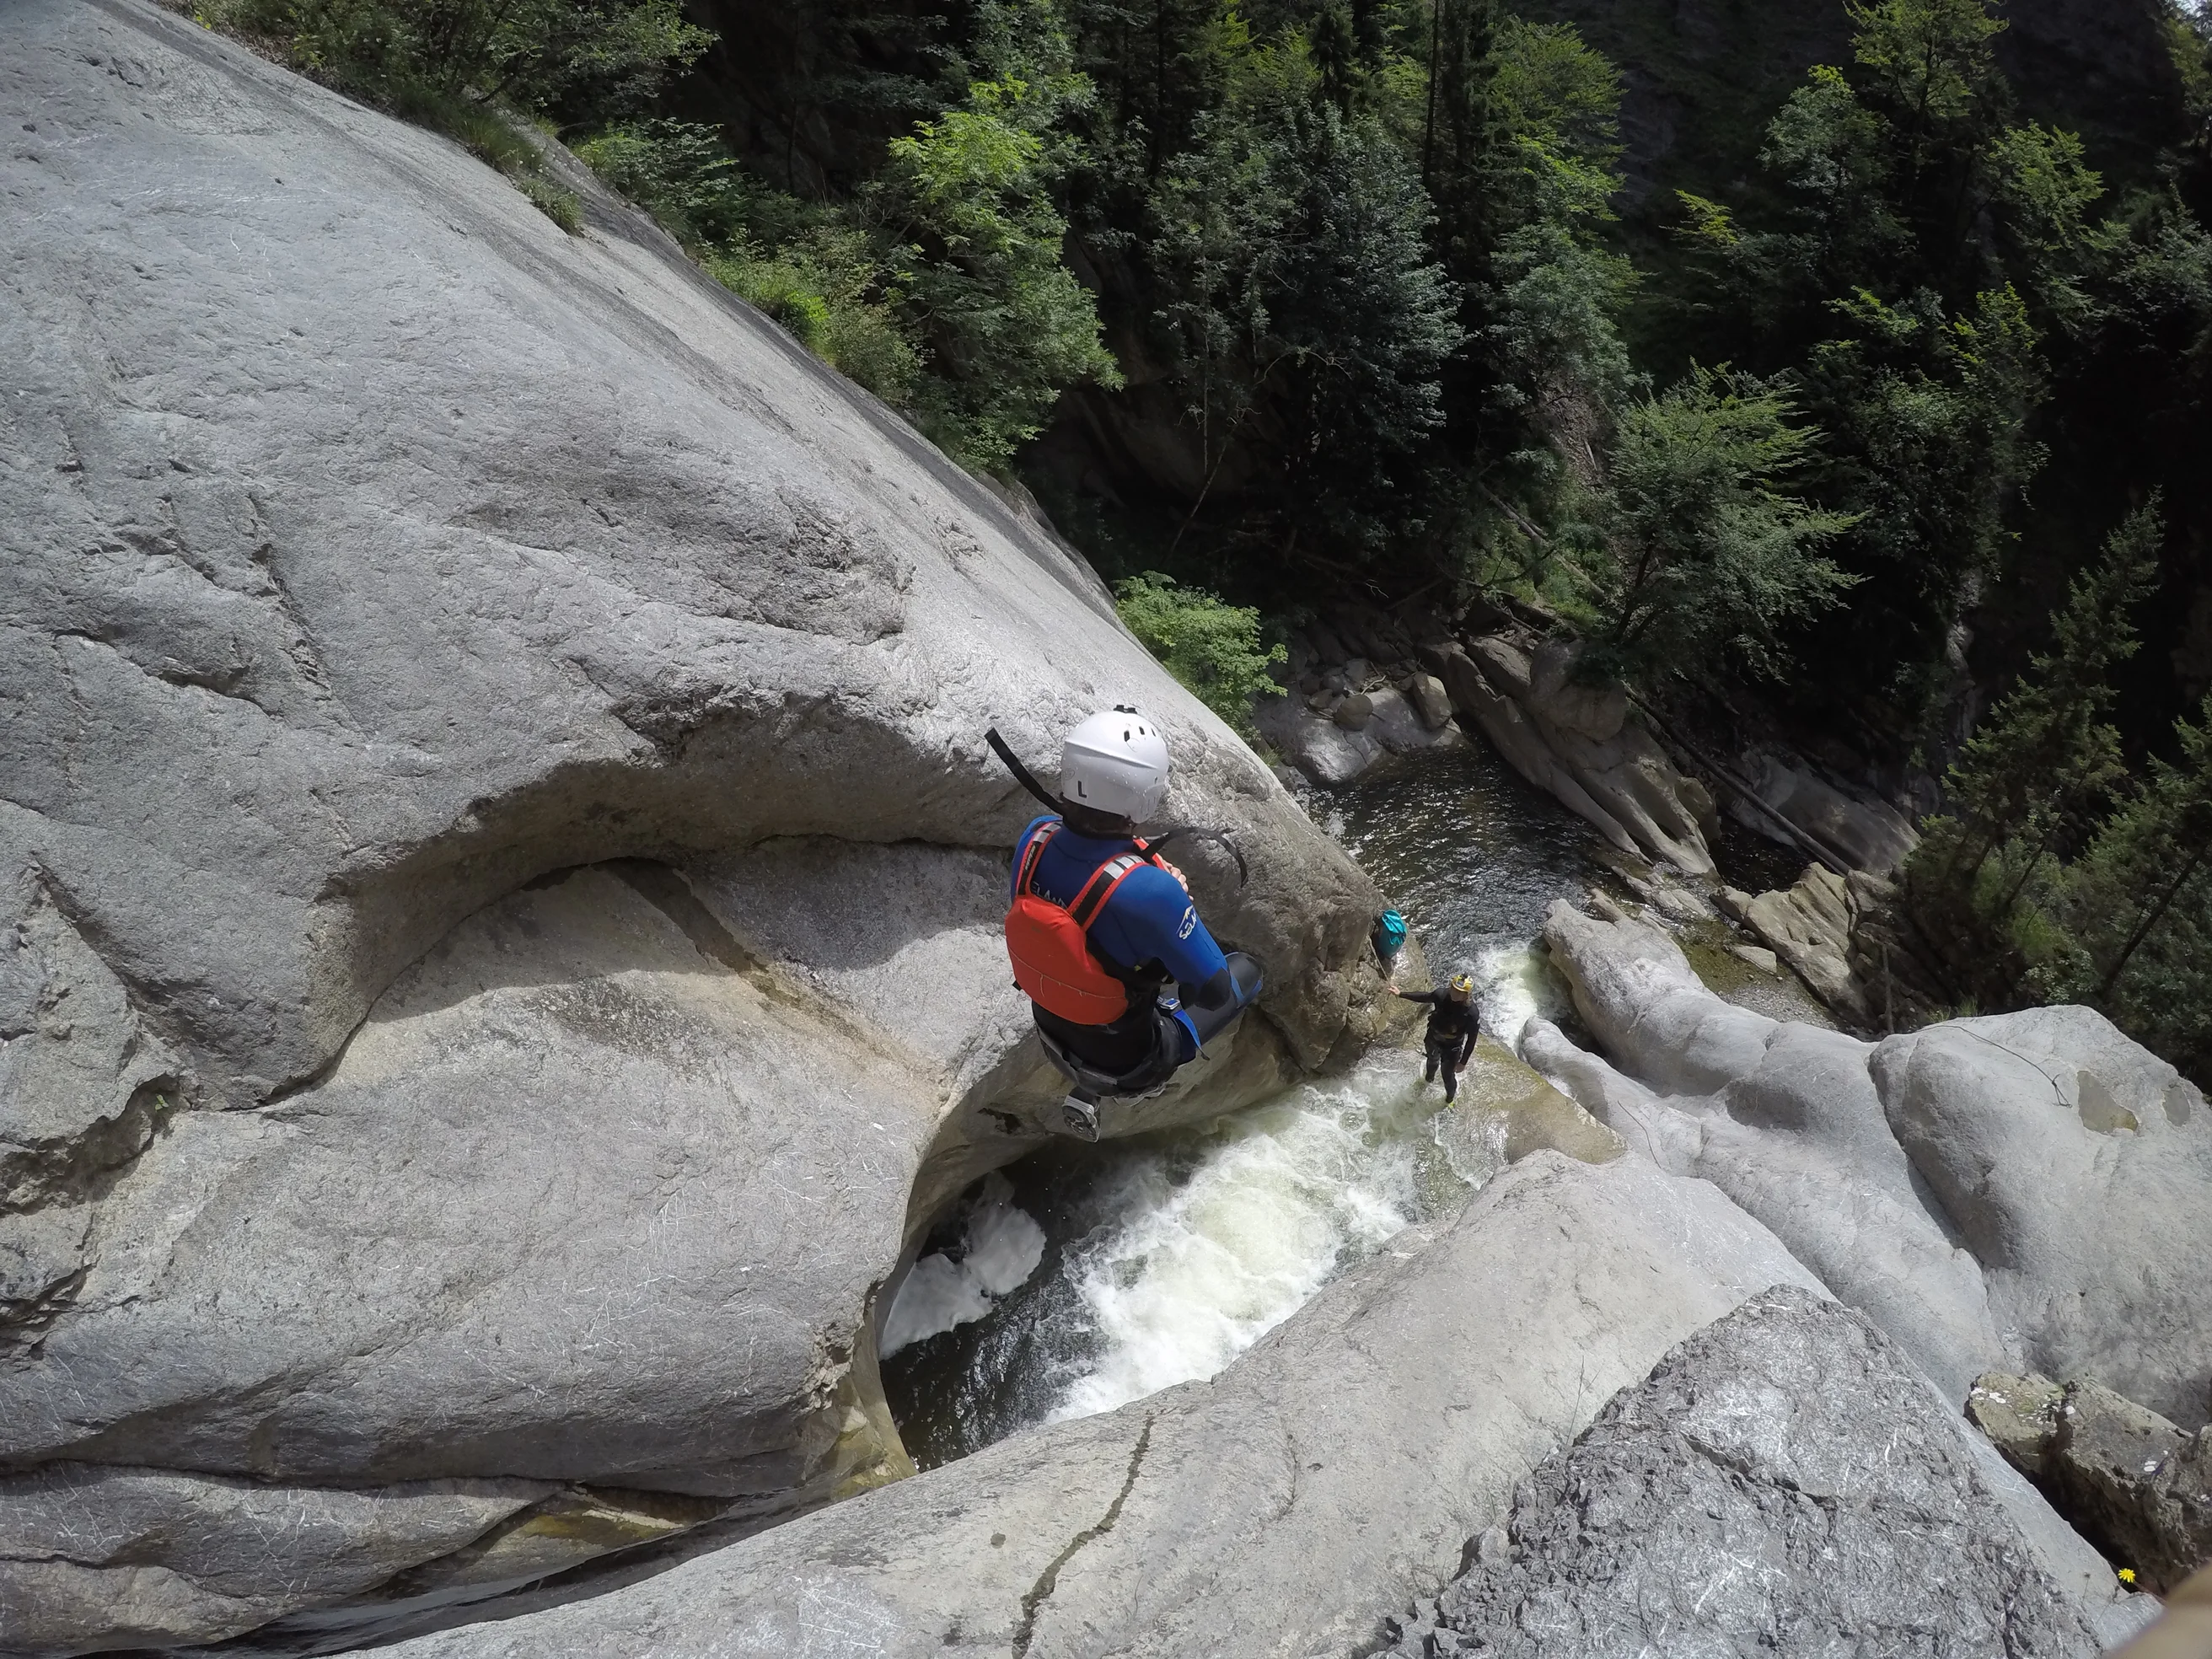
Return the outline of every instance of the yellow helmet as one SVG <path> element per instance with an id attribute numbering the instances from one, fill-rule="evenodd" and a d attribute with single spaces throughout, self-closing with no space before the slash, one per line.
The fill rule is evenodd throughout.
<path id="1" fill-rule="evenodd" d="M 1449 982 L 1449 989 L 1455 997 L 1462 998 L 1471 996 L 1474 989 L 1474 980 L 1470 973 L 1462 973 L 1454 976 Z"/>

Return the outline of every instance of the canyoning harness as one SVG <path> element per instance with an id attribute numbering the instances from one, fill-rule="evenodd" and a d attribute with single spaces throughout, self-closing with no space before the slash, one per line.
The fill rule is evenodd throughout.
<path id="1" fill-rule="evenodd" d="M 1004 933 L 1016 986 L 1041 1007 L 1074 1024 L 1106 1025 L 1121 1018 L 1133 1006 L 1133 994 L 1148 1000 L 1159 984 L 1109 961 L 1091 940 L 1089 929 L 1123 881 L 1146 864 L 1168 868 L 1146 841 L 1132 840 L 1132 851 L 1109 858 L 1093 872 L 1072 902 L 1064 907 L 1034 890 L 1035 875 L 1045 849 L 1065 826 L 1057 820 L 1042 823 L 1029 839 L 1013 887 L 1014 896 L 1005 920 Z"/>
<path id="2" fill-rule="evenodd" d="M 1071 1085 L 1063 1109 L 1067 1130 L 1087 1140 L 1098 1139 L 1100 1100 L 1154 1095 L 1265 987 L 1259 965 L 1241 952 L 1223 952 L 1222 994 L 1188 1009 L 1166 989 L 1175 974 L 1168 961 L 1149 959 L 1142 968 L 1126 968 L 1091 936 L 1117 891 L 1148 863 L 1170 878 L 1182 896 L 1181 940 L 1201 927 L 1183 878 L 1159 856 L 1159 850 L 1176 833 L 1217 842 L 1237 863 L 1240 886 L 1249 878 L 1244 858 L 1226 834 L 1184 827 L 1146 837 L 1097 836 L 1060 817 L 1068 806 L 1042 788 L 993 728 L 986 740 L 1022 787 L 1054 815 L 1032 825 L 1019 852 L 1004 931 L 1016 986 L 1032 1000 L 1043 1052 Z M 1038 888 L 1046 854 L 1064 833 L 1054 884 L 1060 893 L 1077 888 L 1065 902 Z M 1066 867 L 1070 851 L 1085 859 L 1103 839 L 1096 865 Z"/>

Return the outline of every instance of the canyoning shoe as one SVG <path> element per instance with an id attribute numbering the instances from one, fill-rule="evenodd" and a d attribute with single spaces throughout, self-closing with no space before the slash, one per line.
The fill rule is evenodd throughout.
<path id="1" fill-rule="evenodd" d="M 1097 1105 L 1072 1095 L 1065 1100 L 1063 1108 L 1064 1120 L 1070 1133 L 1085 1141 L 1096 1142 L 1099 1138 L 1099 1122 Z"/>

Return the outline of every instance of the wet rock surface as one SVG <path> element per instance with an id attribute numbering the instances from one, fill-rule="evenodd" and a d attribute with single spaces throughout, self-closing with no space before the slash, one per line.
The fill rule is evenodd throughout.
<path id="1" fill-rule="evenodd" d="M 1901 1350 L 1864 1317 L 1793 1286 L 1757 1297 L 1677 1346 L 1641 1382 L 1618 1394 L 1571 1447 L 1547 1460 L 1518 1486 L 1504 1529 L 1481 1536 L 1467 1574 L 1396 1625 L 1391 1659 L 1459 1654 L 1598 1659 L 1650 1654 L 1852 1653 L 1928 1656 L 2090 1656 L 2100 1643 L 1983 1479 L 1966 1430 L 1926 1389 Z"/>

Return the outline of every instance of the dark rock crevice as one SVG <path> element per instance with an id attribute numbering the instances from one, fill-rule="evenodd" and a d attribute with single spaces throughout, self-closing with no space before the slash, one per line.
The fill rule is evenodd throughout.
<path id="1" fill-rule="evenodd" d="M 1015 1659 L 1025 1659 L 1033 1641 L 1036 1621 L 1042 1607 L 1056 1589 L 1061 1572 L 1085 1547 L 1112 1532 L 1136 1483 L 1150 1444 L 1154 1419 L 1148 1414 L 1133 1449 L 1124 1481 L 1099 1521 L 1075 1534 L 1046 1568 L 1021 1601 L 1021 1620 L 1015 1630 L 1011 1648 Z"/>

